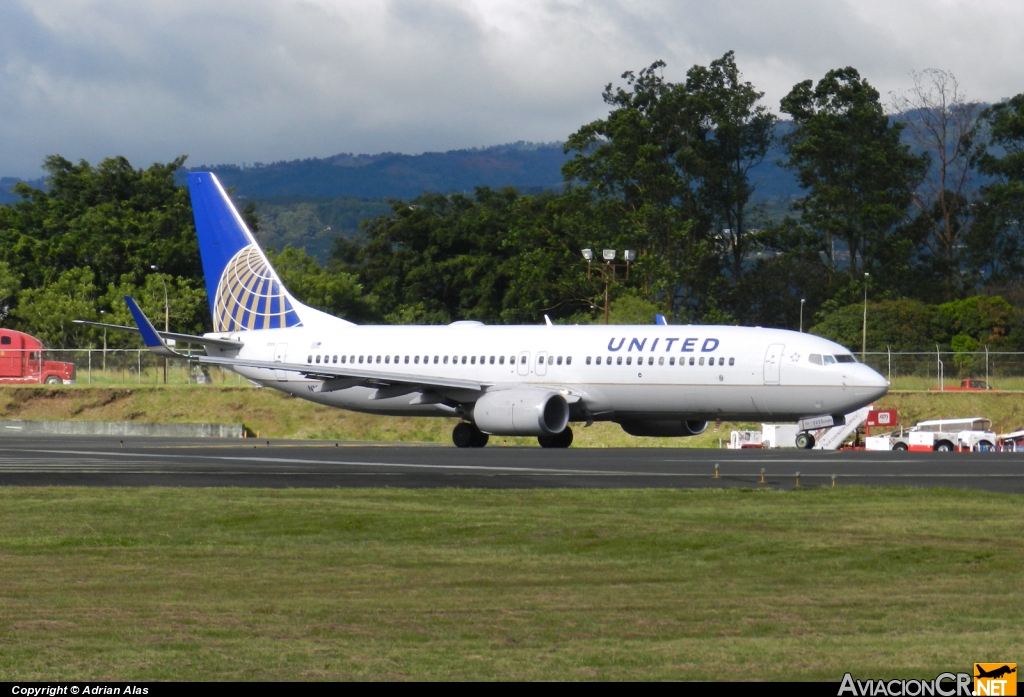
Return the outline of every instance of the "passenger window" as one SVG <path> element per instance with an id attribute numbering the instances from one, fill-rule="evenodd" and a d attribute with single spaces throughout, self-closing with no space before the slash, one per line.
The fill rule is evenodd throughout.
<path id="1" fill-rule="evenodd" d="M 689 365 L 692 366 L 695 364 L 695 360 L 694 357 L 690 357 L 689 360 Z M 703 363 L 703 358 L 702 361 Z"/>
<path id="2" fill-rule="evenodd" d="M 489 360 L 489 364 L 492 365 L 496 364 L 495 363 L 495 356 L 490 356 Z"/>
<path id="3" fill-rule="evenodd" d="M 505 360 L 504 356 L 499 356 L 499 364 L 504 366 Z"/>
<path id="4" fill-rule="evenodd" d="M 617 363 L 618 365 L 622 365 L 622 357 L 620 356 L 618 357 L 617 358 Z"/>
<path id="5" fill-rule="evenodd" d="M 669 365 L 671 366 L 675 365 L 675 359 L 674 357 L 670 357 L 669 360 Z"/>
<path id="6" fill-rule="evenodd" d="M 540 357 L 538 357 L 538 365 L 543 365 L 544 363 L 544 357 L 542 356 Z"/>
<path id="7" fill-rule="evenodd" d="M 354 356 L 350 356 L 349 361 L 351 363 L 355 363 L 356 359 L 357 358 L 353 355 Z"/>
<path id="8" fill-rule="evenodd" d="M 479 361 L 481 365 L 485 364 L 486 360 L 486 356 L 481 356 Z"/>
<path id="9" fill-rule="evenodd" d="M 626 365 L 631 365 L 632 359 L 632 357 L 627 357 L 626 360 Z M 642 357 L 640 360 L 642 361 Z"/>
<path id="10" fill-rule="evenodd" d="M 377 364 L 381 363 L 381 356 L 379 355 L 377 356 L 376 357 L 376 362 Z"/>
<path id="11" fill-rule="evenodd" d="M 321 356 L 317 354 L 315 362 L 318 364 L 321 362 Z"/>
<path id="12" fill-rule="evenodd" d="M 524 355 L 521 359 L 520 363 L 524 365 L 527 361 L 527 357 Z"/>
<path id="13" fill-rule="evenodd" d="M 390 363 L 390 356 L 385 356 L 385 363 L 388 364 Z M 379 359 L 378 357 L 378 361 L 379 363 Z"/>
<path id="14" fill-rule="evenodd" d="M 822 356 L 819 354 L 810 354 L 808 358 L 809 362 L 816 365 L 823 365 Z"/>
<path id="15" fill-rule="evenodd" d="M 705 363 L 705 359 L 704 357 L 700 357 L 698 365 L 703 366 Z"/>
<path id="16" fill-rule="evenodd" d="M 824 354 L 823 359 L 825 365 L 831 365 L 836 363 L 835 359 L 833 356 L 829 355 L 825 355 Z"/>
<path id="17" fill-rule="evenodd" d="M 596 356 L 596 363 L 597 365 L 601 365 L 602 363 L 602 357 L 598 356 L 597 358 Z M 589 357 L 588 359 L 588 364 L 589 362 Z"/>
<path id="18" fill-rule="evenodd" d="M 474 356 L 472 357 L 471 358 L 471 364 L 475 365 L 476 363 L 476 357 Z"/>
<path id="19" fill-rule="evenodd" d="M 729 360 L 729 366 L 734 366 L 735 362 L 735 358 L 734 357 L 730 357 Z"/>
<path id="20" fill-rule="evenodd" d="M 566 357 L 566 365 L 571 365 L 572 359 L 571 355 L 570 357 Z"/>
<path id="21" fill-rule="evenodd" d="M 648 364 L 649 365 L 653 366 L 654 364 L 654 357 L 649 357 Z"/>
<path id="22" fill-rule="evenodd" d="M 448 363 L 448 357 L 446 354 L 443 359 L 443 363 L 446 364 Z M 435 362 L 436 364 L 436 359 Z"/>
<path id="23" fill-rule="evenodd" d="M 418 355 L 414 357 L 414 364 L 419 364 L 420 360 L 420 358 Z"/>
<path id="24" fill-rule="evenodd" d="M 314 356 L 310 355 L 307 358 L 307 363 L 312 363 L 313 357 Z"/>
<path id="25" fill-rule="evenodd" d="M 592 358 L 588 356 L 587 358 L 586 356 L 586 365 L 591 365 L 592 361 Z"/>
<path id="26" fill-rule="evenodd" d="M 467 357 L 465 356 L 463 356 L 461 362 L 464 366 L 467 362 Z"/>
<path id="27" fill-rule="evenodd" d="M 439 360 L 439 356 L 435 355 L 434 358 L 434 364 L 438 364 Z M 445 362 L 447 362 L 447 358 L 446 357 Z"/>
<path id="28" fill-rule="evenodd" d="M 409 362 L 409 356 L 405 356 L 404 359 L 404 364 L 408 364 Z"/>
<path id="29" fill-rule="evenodd" d="M 396 355 L 395 357 L 394 355 L 394 363 L 397 364 L 399 363 L 400 358 L 401 357 Z"/>
<path id="30" fill-rule="evenodd" d="M 558 356 L 556 361 L 557 365 L 562 365 L 563 359 L 563 357 L 562 356 Z"/>
<path id="31" fill-rule="evenodd" d="M 724 366 L 725 364 L 725 359 L 724 357 L 720 357 L 718 361 L 718 365 L 720 366 Z"/>
<path id="32" fill-rule="evenodd" d="M 340 362 L 341 364 L 345 364 L 346 362 L 346 356 L 342 355 L 340 358 Z"/>
<path id="33" fill-rule="evenodd" d="M 554 363 L 554 356 L 549 356 L 547 362 L 548 365 L 553 365 Z"/>

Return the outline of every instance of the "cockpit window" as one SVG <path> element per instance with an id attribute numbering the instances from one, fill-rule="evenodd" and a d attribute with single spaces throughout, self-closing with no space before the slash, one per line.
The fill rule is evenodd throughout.
<path id="1" fill-rule="evenodd" d="M 810 354 L 808 358 L 809 362 L 816 365 L 822 365 L 822 354 Z"/>
<path id="2" fill-rule="evenodd" d="M 829 355 L 824 355 L 823 358 L 824 365 L 828 365 L 835 364 L 836 362 L 835 358 L 833 356 Z"/>
<path id="3" fill-rule="evenodd" d="M 856 360 L 854 356 L 849 354 L 837 354 L 835 357 L 836 361 L 840 363 L 856 363 Z"/>

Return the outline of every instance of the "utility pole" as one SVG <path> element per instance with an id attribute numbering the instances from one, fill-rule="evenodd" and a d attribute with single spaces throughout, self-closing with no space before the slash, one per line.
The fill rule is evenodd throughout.
<path id="1" fill-rule="evenodd" d="M 625 281 L 629 279 L 630 263 L 636 258 L 636 251 L 628 249 L 624 250 L 625 264 L 613 264 L 617 254 L 615 249 L 603 249 L 602 254 L 605 263 L 596 267 L 600 271 L 604 287 L 604 324 L 610 324 L 610 313 L 609 290 L 611 283 L 617 281 L 616 274 L 616 268 L 625 268 Z M 582 254 L 588 265 L 588 280 L 592 279 L 592 263 L 594 256 L 592 248 L 582 249 Z"/>
<path id="2" fill-rule="evenodd" d="M 867 311 L 867 297 L 869 273 L 865 272 L 864 275 L 864 297 L 863 314 L 862 337 L 862 349 L 861 362 L 864 363 L 866 355 Z"/>

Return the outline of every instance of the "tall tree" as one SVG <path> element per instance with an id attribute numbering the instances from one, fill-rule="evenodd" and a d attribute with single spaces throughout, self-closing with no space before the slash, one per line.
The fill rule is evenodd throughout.
<path id="1" fill-rule="evenodd" d="M 852 67 L 829 71 L 816 85 L 810 80 L 798 83 L 782 101 L 781 110 L 791 116 L 797 128 L 784 138 L 788 153 L 787 166 L 794 169 L 807 194 L 795 204 L 803 244 L 811 244 L 824 263 L 834 292 L 840 290 L 840 274 L 845 274 L 848 287 L 859 284 L 863 272 L 877 273 L 879 265 L 894 261 L 905 264 L 907 252 L 895 230 L 905 220 L 917 186 L 926 171 L 927 157 L 913 154 L 909 145 L 901 142 L 902 124 L 890 123 L 879 100 L 879 93 Z M 837 260 L 836 245 L 849 255 L 843 270 Z"/>
<path id="2" fill-rule="evenodd" d="M 892 103 L 912 144 L 929 157 L 929 167 L 914 195 L 914 202 L 929 230 L 928 242 L 935 265 L 944 278 L 947 300 L 952 300 L 964 286 L 960 255 L 963 240 L 972 222 L 971 182 L 973 170 L 971 158 L 980 106 L 966 99 L 955 77 L 950 71 L 927 69 L 921 72 L 912 72 L 913 86 L 906 91 L 892 93 Z"/>
<path id="3" fill-rule="evenodd" d="M 980 119 L 987 132 L 987 142 L 976 156 L 979 171 L 992 178 L 991 182 L 982 187 L 979 219 L 967 241 L 968 252 L 975 267 L 979 269 L 988 283 L 1001 284 L 1020 279 L 1024 272 L 1024 92 L 1004 102 L 992 106 L 982 112 Z"/>
<path id="4" fill-rule="evenodd" d="M 749 170 L 762 162 L 772 142 L 776 117 L 758 102 L 764 96 L 749 82 L 743 82 L 732 51 L 705 67 L 697 65 L 688 70 L 685 91 L 688 108 L 697 114 L 695 136 L 691 142 L 692 166 L 698 177 L 702 205 L 728 245 L 730 252 L 730 267 L 734 283 L 740 282 L 748 254 L 748 208 L 753 189 L 748 177 Z"/>

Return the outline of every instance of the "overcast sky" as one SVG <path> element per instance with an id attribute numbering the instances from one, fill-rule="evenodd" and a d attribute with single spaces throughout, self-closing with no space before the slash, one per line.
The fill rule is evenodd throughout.
<path id="1" fill-rule="evenodd" d="M 885 96 L 910 84 L 909 71 L 932 67 L 953 71 L 969 97 L 992 102 L 1024 91 L 1024 1 L 1009 0 L 531 0 L 0 0 L 0 175 L 35 177 L 46 154 L 92 161 L 122 153 L 138 167 L 188 153 L 190 164 L 250 163 L 354 153 L 439 151 L 509 142 L 562 140 L 580 125 L 607 113 L 600 97 L 603 86 L 660 58 L 667 62 L 666 77 L 676 82 L 695 63 L 706 64 L 733 49 L 745 77 L 763 91 L 770 108 L 799 80 L 820 78 L 828 69 L 853 65 Z"/>

